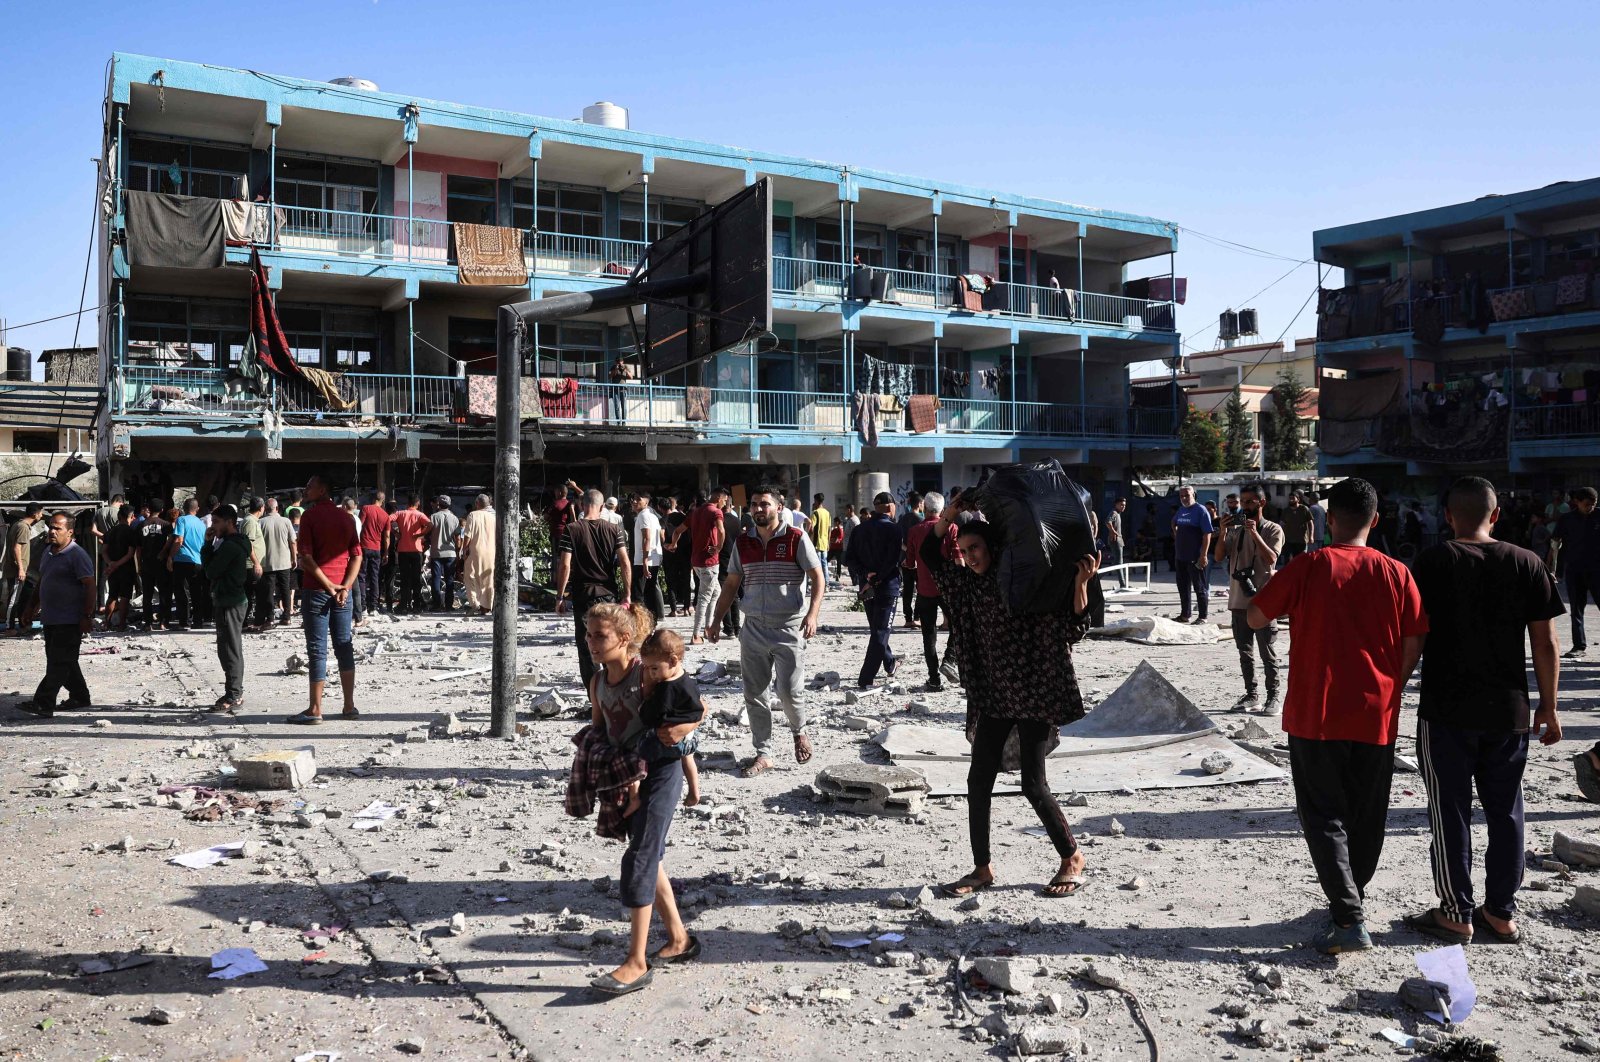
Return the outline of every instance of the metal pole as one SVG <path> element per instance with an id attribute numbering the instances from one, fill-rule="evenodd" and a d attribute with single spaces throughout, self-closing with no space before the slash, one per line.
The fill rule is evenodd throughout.
<path id="1" fill-rule="evenodd" d="M 269 208 L 269 246 L 277 247 L 276 180 L 276 132 L 277 126 L 270 126 L 269 156 L 268 204 Z"/>
<path id="2" fill-rule="evenodd" d="M 502 305 L 497 315 L 495 508 L 496 512 L 496 558 L 495 562 L 492 652 L 492 709 L 491 736 L 503 738 L 514 734 L 516 709 L 515 680 L 517 665 L 518 559 L 520 512 L 521 427 L 520 422 L 520 340 L 524 332 L 523 322 L 513 308 Z"/>
<path id="3" fill-rule="evenodd" d="M 1078 273 L 1077 292 L 1077 297 L 1075 301 L 1079 304 L 1073 316 L 1078 317 L 1083 316 L 1084 284 L 1083 237 L 1080 233 L 1077 237 L 1077 269 Z"/>
<path id="4" fill-rule="evenodd" d="M 642 230 L 646 244 L 653 242 L 649 225 L 649 173 L 642 173 L 641 178 L 643 185 Z"/>
<path id="5" fill-rule="evenodd" d="M 410 396 L 410 408 L 412 416 L 417 416 L 415 360 L 415 345 L 414 300 L 407 299 L 408 327 L 408 365 Z"/>
<path id="6" fill-rule="evenodd" d="M 412 142 L 407 143 L 407 178 L 408 206 L 406 240 L 406 256 L 408 261 L 413 259 L 413 243 L 415 230 L 414 219 L 414 148 Z"/>

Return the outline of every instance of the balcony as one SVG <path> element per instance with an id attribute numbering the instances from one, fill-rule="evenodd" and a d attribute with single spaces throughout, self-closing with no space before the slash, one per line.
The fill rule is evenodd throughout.
<path id="1" fill-rule="evenodd" d="M 1513 437 L 1518 440 L 1555 440 L 1600 437 L 1600 402 L 1540 405 L 1518 405 L 1513 409 L 1512 426 Z"/>
<path id="2" fill-rule="evenodd" d="M 321 421 L 352 422 L 368 419 L 405 421 L 446 420 L 459 415 L 462 405 L 462 381 L 456 377 L 346 372 L 335 377 L 341 397 L 352 405 L 347 410 L 329 410 L 301 384 L 270 379 L 265 395 L 251 392 L 237 372 L 223 369 L 129 365 L 120 369 L 112 386 L 117 416 L 128 419 L 201 420 L 260 419 L 265 413 L 312 416 Z"/>

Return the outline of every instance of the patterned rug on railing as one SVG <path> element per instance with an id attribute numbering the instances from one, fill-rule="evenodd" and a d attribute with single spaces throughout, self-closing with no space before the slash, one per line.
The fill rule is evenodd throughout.
<path id="1" fill-rule="evenodd" d="M 1504 459 L 1508 453 L 1509 421 L 1508 411 L 1503 408 L 1490 411 L 1479 410 L 1475 404 L 1464 404 L 1443 414 L 1403 414 L 1381 418 L 1377 449 L 1391 457 L 1438 462 L 1465 462 Z"/>

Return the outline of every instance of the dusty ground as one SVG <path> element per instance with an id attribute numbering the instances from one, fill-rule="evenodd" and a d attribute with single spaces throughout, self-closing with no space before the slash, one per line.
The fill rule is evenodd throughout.
<path id="1" fill-rule="evenodd" d="M 842 721 L 850 713 L 957 725 L 959 693 L 921 694 L 920 640 L 900 631 L 905 691 L 846 707 L 841 693 L 816 693 L 817 759 L 740 781 L 716 753 L 748 751 L 745 728 L 715 719 L 704 728 L 706 807 L 679 815 L 667 860 L 705 959 L 662 975 L 646 993 L 608 1002 L 589 993 L 587 979 L 619 962 L 626 925 L 610 888 L 622 847 L 594 837 L 591 821 L 564 818 L 561 802 L 574 718 L 534 722 L 519 741 L 487 739 L 487 675 L 429 681 L 449 670 L 487 665 L 487 619 L 381 619 L 360 635 L 362 720 L 300 730 L 277 722 L 304 703 L 305 677 L 279 673 L 302 643 L 298 628 L 249 639 L 248 708 L 232 725 L 200 719 L 189 709 L 221 693 L 210 633 L 96 636 L 84 665 L 99 708 L 40 721 L 0 707 L 0 935 L 0 1050 L 13 1059 L 289 1059 L 314 1049 L 382 1059 L 416 1046 L 430 1058 L 741 1056 L 760 1059 L 946 1059 L 1012 1056 L 996 1042 L 1000 995 L 968 990 L 973 1015 L 957 1005 L 951 968 L 960 954 L 1014 954 L 1044 972 L 1011 1008 L 1063 1011 L 1008 1020 L 1076 1026 L 1095 1059 L 1149 1057 L 1129 1001 L 1081 976 L 1087 963 L 1115 971 L 1140 1000 L 1166 1059 L 1392 1054 L 1379 1030 L 1419 1027 L 1394 992 L 1428 942 L 1397 925 L 1401 915 L 1431 903 L 1420 777 L 1397 773 L 1388 847 L 1370 898 L 1377 950 L 1335 961 L 1300 946 L 1321 923 L 1321 900 L 1293 818 L 1288 783 L 1098 795 L 1068 813 L 1087 844 L 1091 886 L 1072 900 L 1037 896 L 1055 861 L 1021 797 L 998 797 L 994 830 L 999 884 L 974 912 L 939 898 L 918 910 L 893 903 L 969 867 L 964 800 L 933 801 L 922 824 L 838 814 L 810 797 L 817 768 L 882 754 Z M 1600 874 L 1557 875 L 1530 857 L 1525 946 L 1468 949 L 1481 1000 L 1464 1030 L 1500 1042 L 1508 1059 L 1550 1059 L 1600 1035 L 1598 933 L 1565 904 L 1574 887 Z M 190 821 L 155 790 L 166 783 L 217 784 L 228 754 L 313 744 L 320 774 L 275 813 L 207 824 Z M 1600 736 L 1600 662 L 1564 675 L 1567 743 L 1535 751 L 1527 786 L 1530 851 L 1548 852 L 1554 829 L 1600 834 L 1600 809 L 1578 799 L 1566 759 Z M 1090 704 L 1108 694 L 1144 657 L 1208 712 L 1222 714 L 1241 690 L 1232 645 L 1154 648 L 1093 640 L 1079 648 L 1078 671 Z M 857 672 L 865 623 L 833 595 L 807 669 Z M 525 614 L 523 660 L 577 690 L 569 621 Z M 30 693 L 42 661 L 42 645 L 0 639 L 0 692 Z M 170 855 L 243 838 L 260 842 L 250 856 L 196 871 L 168 864 Z M 214 951 L 254 947 L 270 968 L 233 982 L 206 978 Z M 903 932 L 904 941 L 855 950 L 824 947 L 815 929 L 833 934 Z M 407 809 L 376 833 L 352 829 L 353 815 L 376 799 Z M 467 733 L 423 742 L 395 740 L 453 710 Z M 1117 598 L 1131 615 L 1176 610 L 1170 582 L 1149 596 Z M 132 952 L 151 959 L 143 966 L 82 977 L 79 963 Z M 75 795 L 45 795 L 50 761 L 68 764 L 81 783 Z M 1264 1047 L 1237 1034 L 1238 1016 L 1270 1021 Z M 737 684 L 712 688 L 712 714 L 740 705 Z M 349 927 L 336 942 L 306 942 L 311 925 Z M 738 648 L 724 642 L 690 660 L 733 660 Z M 154 1005 L 180 1012 L 170 1025 L 149 1018 Z M 928 713 L 903 714 L 913 696 L 927 700 Z"/>

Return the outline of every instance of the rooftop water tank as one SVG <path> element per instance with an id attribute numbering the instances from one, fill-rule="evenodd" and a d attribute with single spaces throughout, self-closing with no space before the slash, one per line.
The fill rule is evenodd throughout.
<path id="1" fill-rule="evenodd" d="M 625 129 L 629 127 L 627 109 L 607 101 L 600 101 L 584 108 L 582 114 L 582 121 L 586 124 L 590 124 L 608 128 Z"/>
<path id="2" fill-rule="evenodd" d="M 363 78 L 347 76 L 330 79 L 329 84 L 371 92 L 378 92 L 378 85 L 374 82 Z"/>
<path id="3" fill-rule="evenodd" d="M 5 379 L 15 381 L 30 381 L 32 374 L 32 353 L 27 349 L 19 347 L 10 347 L 6 349 L 5 366 Z"/>

